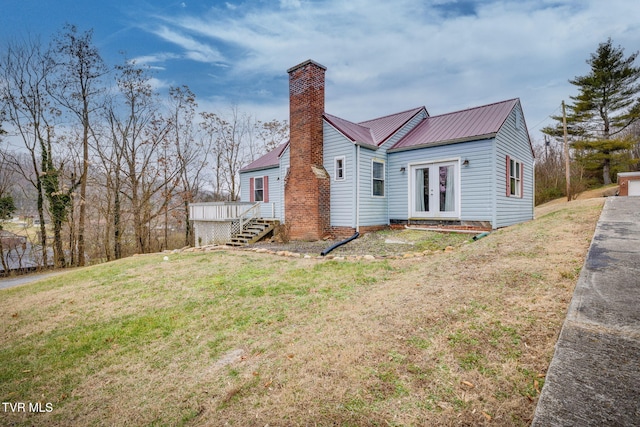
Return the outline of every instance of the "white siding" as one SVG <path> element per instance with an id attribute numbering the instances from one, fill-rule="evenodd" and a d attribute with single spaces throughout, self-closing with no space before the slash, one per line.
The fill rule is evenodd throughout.
<path id="1" fill-rule="evenodd" d="M 279 210 L 277 206 L 276 208 L 279 213 L 278 217 L 281 222 L 285 224 L 285 213 L 286 209 L 284 189 L 286 180 L 286 176 L 288 169 L 290 165 L 290 146 L 287 146 L 283 152 L 280 157 L 279 165 L 280 183 L 280 197 L 279 201 L 280 203 Z"/>
<path id="2" fill-rule="evenodd" d="M 494 228 L 502 227 L 533 219 L 534 205 L 534 161 L 520 104 L 517 104 L 496 137 L 495 163 L 496 167 L 496 210 Z M 523 163 L 523 197 L 508 197 L 506 193 L 507 189 L 507 179 L 506 156 Z M 520 127 L 516 126 L 516 115 L 519 115 Z"/>
<path id="3" fill-rule="evenodd" d="M 361 147 L 359 159 L 360 171 L 359 196 L 360 212 L 359 226 L 368 226 L 385 225 L 389 223 L 388 218 L 387 203 L 389 191 L 388 184 L 388 163 L 386 157 L 386 153 L 381 150 L 376 151 Z M 385 193 L 383 197 L 373 196 L 372 162 L 373 158 L 385 164 Z"/>
<path id="4" fill-rule="evenodd" d="M 324 167 L 330 176 L 330 186 L 331 226 L 342 227 L 355 227 L 355 212 L 356 208 L 355 191 L 356 180 L 355 175 L 356 168 L 355 155 L 356 148 L 354 144 L 334 128 L 325 121 L 323 127 L 324 136 L 323 159 Z M 344 163 L 345 179 L 338 182 L 335 178 L 334 162 L 336 157 L 344 157 Z"/>
<path id="5" fill-rule="evenodd" d="M 389 219 L 394 220 L 406 220 L 409 216 L 409 196 L 408 192 L 409 180 L 409 163 L 426 163 L 450 160 L 459 160 L 460 178 L 460 220 L 469 221 L 491 221 L 493 216 L 493 206 L 492 167 L 493 139 L 426 148 L 389 153 L 388 176 L 389 204 Z M 461 165 L 465 159 L 469 161 L 468 167 Z"/>
<path id="6" fill-rule="evenodd" d="M 280 168 L 277 167 L 273 168 L 241 173 L 241 201 L 246 202 L 250 202 L 250 178 L 261 177 L 268 176 L 268 202 L 261 202 L 261 216 L 264 218 L 281 218 L 282 194 L 281 184 L 284 180 L 280 179 Z"/>

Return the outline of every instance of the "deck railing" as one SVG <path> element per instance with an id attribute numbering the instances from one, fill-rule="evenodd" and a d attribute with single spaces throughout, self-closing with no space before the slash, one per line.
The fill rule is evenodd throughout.
<path id="1" fill-rule="evenodd" d="M 224 221 L 226 222 L 241 218 L 246 216 L 247 211 L 254 211 L 259 204 L 248 202 L 211 202 L 207 203 L 193 203 L 189 205 L 190 213 L 190 220 L 199 221 Z M 257 210 L 259 215 L 259 207 Z"/>
<path id="2" fill-rule="evenodd" d="M 238 222 L 239 222 L 238 227 L 239 232 L 243 231 L 248 223 L 255 219 L 260 217 L 261 210 L 260 203 L 255 203 L 252 207 L 241 213 Z"/>
<path id="3" fill-rule="evenodd" d="M 223 244 L 227 242 L 232 238 L 245 230 L 250 222 L 261 217 L 261 203 L 243 202 L 212 202 L 210 203 L 193 203 L 189 205 L 190 220 L 194 221 L 196 240 L 196 245 L 200 246 L 203 244 Z"/>

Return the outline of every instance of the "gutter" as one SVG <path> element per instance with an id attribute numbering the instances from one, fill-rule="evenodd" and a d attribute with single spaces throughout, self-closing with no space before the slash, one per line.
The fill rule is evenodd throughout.
<path id="1" fill-rule="evenodd" d="M 439 146 L 456 144 L 458 143 L 478 141 L 490 139 L 497 137 L 497 133 L 488 133 L 490 134 L 479 135 L 448 140 L 442 141 L 425 143 L 402 147 L 394 148 L 387 150 L 388 153 L 398 152 Z M 402 138 L 406 138 L 408 134 Z"/>

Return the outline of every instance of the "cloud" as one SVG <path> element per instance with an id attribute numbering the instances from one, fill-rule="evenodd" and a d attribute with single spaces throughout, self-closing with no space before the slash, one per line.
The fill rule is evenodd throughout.
<path id="1" fill-rule="evenodd" d="M 185 56 L 196 61 L 226 64 L 223 81 L 237 81 L 239 87 L 285 80 L 288 67 L 310 58 L 327 66 L 327 110 L 351 120 L 362 120 L 422 105 L 435 114 L 520 96 L 529 122 L 538 123 L 555 110 L 562 99 L 569 99 L 573 89 L 567 80 L 588 71 L 584 60 L 610 35 L 616 44 L 624 44 L 630 53 L 640 38 L 640 27 L 628 14 L 628 2 L 624 0 L 521 0 L 441 0 L 433 2 L 350 0 L 325 0 L 313 1 L 281 0 L 277 7 L 268 2 L 249 1 L 240 9 L 232 11 L 229 3 L 204 15 L 163 16 L 161 26 L 154 31 L 156 35 L 181 47 Z M 274 93 L 286 107 L 286 90 L 252 87 L 246 93 Z"/>
<path id="2" fill-rule="evenodd" d="M 166 67 L 159 65 L 154 65 L 159 63 L 164 64 L 167 60 L 177 59 L 181 57 L 175 53 L 165 52 L 159 53 L 139 56 L 131 59 L 130 62 L 134 63 L 138 65 L 146 65 L 153 69 L 163 70 Z"/>
<path id="3" fill-rule="evenodd" d="M 184 56 L 189 59 L 200 62 L 216 63 L 217 62 L 224 62 L 224 58 L 218 50 L 208 44 L 202 43 L 187 35 L 177 30 L 171 29 L 166 26 L 160 26 L 153 30 L 152 31 L 153 33 L 164 40 L 174 44 L 180 47 L 184 50 Z"/>
<path id="4" fill-rule="evenodd" d="M 282 9 L 299 8 L 301 7 L 301 3 L 300 0 L 280 0 L 280 6 Z"/>

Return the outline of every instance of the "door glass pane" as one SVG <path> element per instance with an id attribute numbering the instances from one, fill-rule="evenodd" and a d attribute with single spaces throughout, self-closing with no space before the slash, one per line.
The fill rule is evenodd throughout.
<path id="1" fill-rule="evenodd" d="M 428 167 L 423 169 L 416 169 L 415 172 L 416 173 L 415 180 L 416 183 L 415 188 L 415 210 L 418 212 L 429 212 L 429 171 Z"/>
<path id="2" fill-rule="evenodd" d="M 454 168 L 453 164 L 448 166 L 439 166 L 439 199 L 440 197 L 439 210 L 442 212 L 450 212 L 455 211 L 455 195 Z"/>

